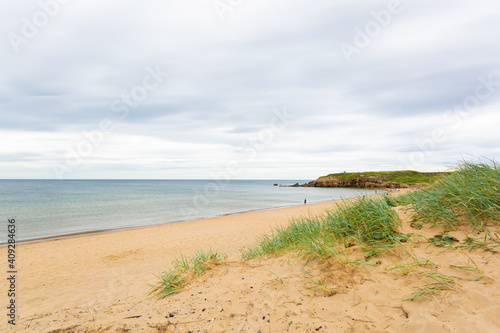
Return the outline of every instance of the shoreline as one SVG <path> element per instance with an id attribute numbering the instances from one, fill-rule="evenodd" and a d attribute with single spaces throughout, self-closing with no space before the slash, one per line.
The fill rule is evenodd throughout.
<path id="1" fill-rule="evenodd" d="M 52 236 L 48 236 L 26 240 L 19 241 L 15 240 L 17 245 L 37 243 L 58 240 L 70 238 L 81 237 L 124 231 L 133 230 L 139 230 L 144 228 L 159 227 L 172 224 L 183 223 L 201 220 L 205 220 L 215 218 L 258 212 L 263 212 L 294 207 L 299 207 L 305 205 L 303 204 L 294 205 L 287 205 L 276 207 L 249 210 L 230 213 L 226 213 L 217 215 L 200 217 L 200 218 L 181 220 L 157 224 L 151 224 L 139 226 L 123 227 L 98 230 L 92 230 Z M 351 198 L 322 201 L 309 203 L 309 205 L 321 204 L 330 202 L 334 202 L 351 199 L 355 199 L 358 197 L 353 197 Z M 7 243 L 0 243 L 0 248 L 5 247 L 9 244 Z"/>
<path id="2" fill-rule="evenodd" d="M 16 240 L 16 244 L 20 245 L 58 240 L 62 239 L 89 236 L 109 233 L 129 230 L 133 230 L 152 227 L 156 227 L 174 224 L 220 217 L 229 216 L 257 212 L 263 212 L 278 209 L 303 206 L 305 204 L 291 204 L 282 206 L 257 209 L 245 210 L 232 213 L 227 213 L 210 216 L 204 216 L 199 218 L 180 220 L 157 224 L 149 224 L 140 226 L 122 227 L 97 230 L 91 230 L 51 236 L 44 236 L 26 240 Z M 338 199 L 307 203 L 308 205 L 312 205 L 345 200 L 355 199 L 360 196 L 355 197 L 343 198 Z M 8 243 L 0 241 L 0 249 L 7 247 Z M 375 194 L 372 196 L 379 195 L 381 194 Z"/>

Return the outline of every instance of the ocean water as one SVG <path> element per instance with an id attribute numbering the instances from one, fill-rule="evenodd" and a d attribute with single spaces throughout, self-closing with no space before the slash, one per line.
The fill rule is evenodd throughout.
<path id="1" fill-rule="evenodd" d="M 273 183 L 288 185 L 307 182 L 307 180 L 234 180 L 222 182 L 212 180 L 26 180 L 0 180 L 0 216 L 5 227 L 0 227 L 0 245 L 7 242 L 7 220 L 14 218 L 16 222 L 16 240 L 20 242 L 92 232 L 156 225 L 256 210 L 262 210 L 302 204 L 307 198 L 307 204 L 371 194 L 375 191 L 336 188 L 278 187 Z"/>

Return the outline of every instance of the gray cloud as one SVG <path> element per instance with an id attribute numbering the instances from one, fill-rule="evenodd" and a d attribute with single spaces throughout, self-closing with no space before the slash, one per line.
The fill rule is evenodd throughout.
<path id="1" fill-rule="evenodd" d="M 388 1 L 353 2 L 349 1 L 256 1 L 238 6 L 221 21 L 209 1 L 191 0 L 173 4 L 151 0 L 138 4 L 90 1 L 61 5 L 59 12 L 15 53 L 9 40 L 13 32 L 22 38 L 23 18 L 30 20 L 41 9 L 36 3 L 0 5 L 0 56 L 0 131 L 9 143 L 0 149 L 0 172 L 4 178 L 55 178 L 51 166 L 65 163 L 69 149 L 85 139 L 85 132 L 97 130 L 104 119 L 110 119 L 115 126 L 67 177 L 184 178 L 207 178 L 212 168 L 222 168 L 230 159 L 238 159 L 247 167 L 237 178 L 315 178 L 323 173 L 356 168 L 373 170 L 407 168 L 435 171 L 466 154 L 500 157 L 495 145 L 500 137 L 493 124 L 500 124 L 498 113 L 491 112 L 499 105 L 500 86 L 465 114 L 453 113 L 453 107 L 474 96 L 481 78 L 493 77 L 500 83 L 500 39 L 498 35 L 500 6 L 485 0 L 476 2 L 447 0 L 436 3 L 401 1 L 402 13 L 391 15 L 389 24 L 347 61 L 341 49 L 342 42 L 355 46 L 357 34 L 388 8 Z M 149 69 L 158 66 L 169 75 L 134 107 L 125 107 L 127 114 L 115 112 L 116 102 L 142 85 Z M 285 107 L 294 118 L 269 138 L 276 110 Z M 238 148 L 255 149 L 255 140 L 261 140 L 255 158 L 249 161 Z M 437 130 L 444 130 L 447 139 L 435 141 L 432 133 Z"/>

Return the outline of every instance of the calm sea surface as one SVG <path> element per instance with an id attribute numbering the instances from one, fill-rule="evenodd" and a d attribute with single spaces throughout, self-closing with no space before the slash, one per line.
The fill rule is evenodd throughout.
<path id="1" fill-rule="evenodd" d="M 7 242 L 7 219 L 16 218 L 16 237 L 18 242 L 83 233 L 162 224 L 248 211 L 268 209 L 303 204 L 305 198 L 310 203 L 374 194 L 374 191 L 332 188 L 275 187 L 274 182 L 285 185 L 308 182 L 304 180 L 282 180 L 278 181 L 258 180 L 235 180 L 217 183 L 213 180 L 28 180 L 0 180 L 0 216 L 4 223 L 0 230 L 0 245 Z"/>

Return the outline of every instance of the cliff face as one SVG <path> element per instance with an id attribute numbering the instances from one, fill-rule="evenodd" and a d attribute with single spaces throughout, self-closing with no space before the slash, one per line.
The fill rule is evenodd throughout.
<path id="1" fill-rule="evenodd" d="M 362 175 L 358 177 L 354 178 L 342 179 L 337 177 L 329 176 L 325 177 L 321 177 L 314 181 L 301 185 L 296 184 L 293 186 L 312 187 L 333 187 L 356 188 L 383 189 L 393 189 L 413 187 L 415 186 L 419 187 L 424 186 L 429 184 L 427 183 L 419 183 L 409 184 L 397 182 L 390 182 L 384 181 L 389 177 L 385 176 L 370 176 L 366 177 Z"/>

